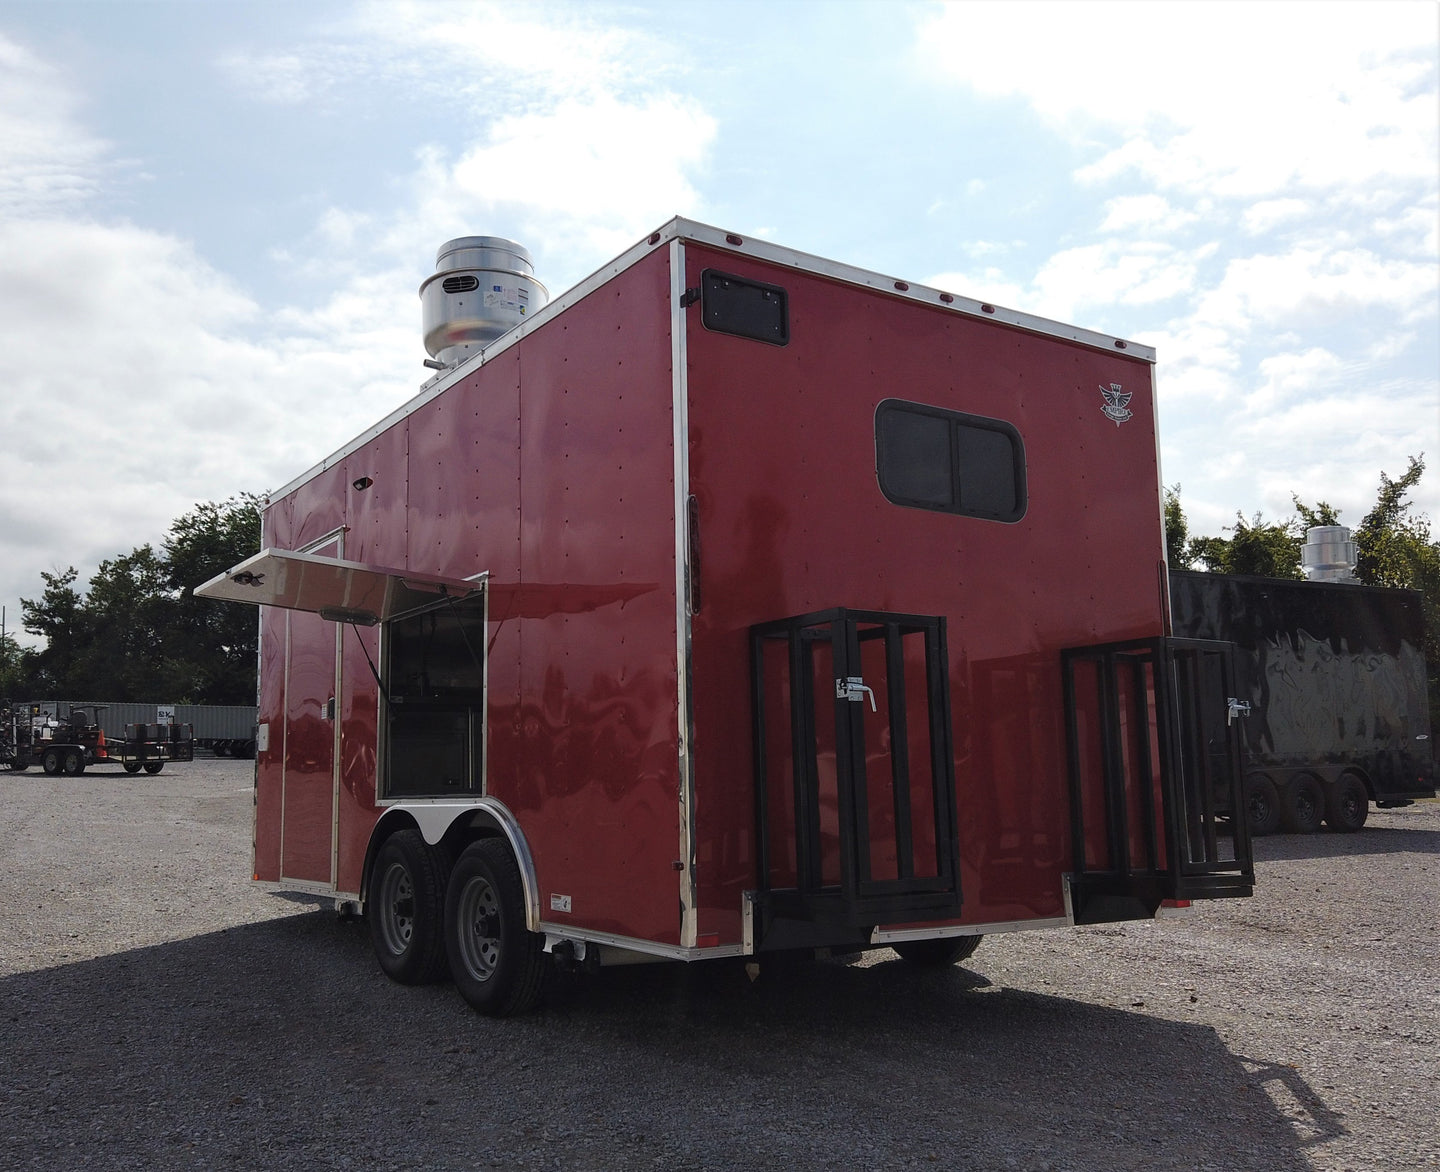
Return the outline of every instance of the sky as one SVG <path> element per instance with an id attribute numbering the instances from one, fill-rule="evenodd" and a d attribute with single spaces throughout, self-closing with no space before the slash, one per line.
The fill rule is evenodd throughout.
<path id="1" fill-rule="evenodd" d="M 677 214 L 852 265 L 1155 346 L 1163 481 L 1179 486 L 1192 533 L 1219 534 L 1237 513 L 1290 516 L 1292 495 L 1330 502 L 1352 526 L 1413 454 L 1428 459 L 1416 505 L 1440 524 L 1440 7 L 1429 0 L 1363 3 L 944 3 L 940 2 L 486 3 L 0 1 L 0 593 L 10 634 L 20 636 L 20 599 L 41 597 L 41 574 L 75 566 L 85 582 L 101 560 L 153 542 L 197 502 L 277 489 L 411 397 L 425 379 L 417 290 L 445 239 L 474 233 L 523 242 L 553 298 Z"/>

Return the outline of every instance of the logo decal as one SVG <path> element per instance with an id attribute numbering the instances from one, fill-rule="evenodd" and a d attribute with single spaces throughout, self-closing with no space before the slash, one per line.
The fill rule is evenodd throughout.
<path id="1" fill-rule="evenodd" d="M 1134 414 L 1127 408 L 1133 393 L 1123 391 L 1120 384 L 1112 384 L 1107 388 L 1102 385 L 1100 389 L 1105 401 L 1104 405 L 1101 409 L 1103 414 L 1114 422 L 1118 428 L 1122 423 L 1132 418 Z"/>

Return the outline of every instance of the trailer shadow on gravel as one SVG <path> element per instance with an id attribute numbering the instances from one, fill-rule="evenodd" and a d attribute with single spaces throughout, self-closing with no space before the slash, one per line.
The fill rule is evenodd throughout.
<path id="1" fill-rule="evenodd" d="M 751 984 L 738 963 L 617 968 L 561 984 L 545 1009 L 501 1022 L 475 1016 L 448 985 L 406 989 L 389 983 L 374 965 L 364 924 L 306 912 L 164 945 L 0 979 L 0 1049 L 9 1059 L 0 1084 L 0 1133 L 14 1166 L 80 1167 L 777 1168 L 1193 1169 L 1198 1167 L 1308 1169 L 1303 1148 L 1345 1132 L 1295 1070 L 1266 1068 L 1230 1052 L 1211 1028 L 990 985 L 982 970 L 917 971 L 899 962 L 817 963 Z M 1277 1086 L 1304 1109 L 1293 1126 L 1271 1099 Z"/>
<path id="2" fill-rule="evenodd" d="M 1253 845 L 1256 864 L 1263 865 L 1266 861 L 1340 858 L 1361 855 L 1409 853 L 1428 855 L 1440 854 L 1440 830 L 1424 827 L 1368 826 L 1357 832 L 1348 834 L 1326 833 L 1298 835 L 1278 835 L 1255 839 Z"/>

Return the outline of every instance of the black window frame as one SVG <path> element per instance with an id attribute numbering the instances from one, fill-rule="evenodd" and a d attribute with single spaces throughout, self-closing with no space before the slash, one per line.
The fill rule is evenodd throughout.
<path id="1" fill-rule="evenodd" d="M 900 506 L 1013 524 L 1021 520 L 1028 510 L 1027 469 L 1024 442 L 1017 428 L 1006 421 L 897 398 L 888 398 L 877 404 L 874 420 L 876 479 L 881 492 L 888 501 Z M 895 490 L 894 476 L 887 477 L 886 446 L 881 432 L 886 415 L 897 413 L 916 415 L 944 421 L 948 425 L 951 500 L 949 504 L 908 496 Z M 967 506 L 964 489 L 965 481 L 960 453 L 960 432 L 962 428 L 998 433 L 1008 439 L 1012 452 L 1014 509 L 1002 511 Z"/>

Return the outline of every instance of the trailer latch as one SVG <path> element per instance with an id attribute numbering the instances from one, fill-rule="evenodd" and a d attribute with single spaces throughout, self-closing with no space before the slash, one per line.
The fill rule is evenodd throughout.
<path id="1" fill-rule="evenodd" d="M 1227 700 L 1227 725 L 1231 724 L 1238 717 L 1248 717 L 1251 712 L 1251 702 L 1241 700 L 1230 696 Z"/>
<path id="2" fill-rule="evenodd" d="M 852 676 L 836 679 L 836 698 L 856 702 L 862 701 L 868 695 L 872 712 L 877 711 L 874 691 L 863 683 L 863 677 Z"/>

